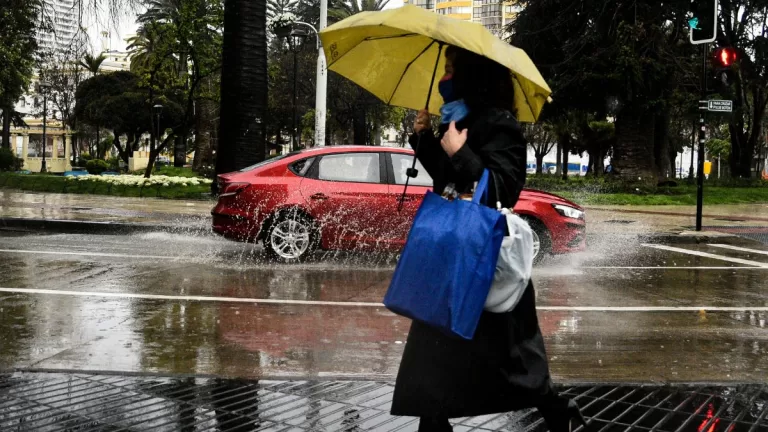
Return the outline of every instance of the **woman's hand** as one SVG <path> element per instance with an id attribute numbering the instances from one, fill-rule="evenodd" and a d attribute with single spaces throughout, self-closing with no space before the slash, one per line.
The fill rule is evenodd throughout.
<path id="1" fill-rule="evenodd" d="M 467 139 L 468 130 L 466 128 L 460 132 L 456 129 L 456 122 L 451 122 L 441 141 L 441 145 L 450 158 L 454 156 L 465 144 Z"/>
<path id="2" fill-rule="evenodd" d="M 425 130 L 431 129 L 431 120 L 429 112 L 426 110 L 422 110 L 418 112 L 417 117 L 414 124 L 414 130 L 416 133 L 420 133 Z"/>

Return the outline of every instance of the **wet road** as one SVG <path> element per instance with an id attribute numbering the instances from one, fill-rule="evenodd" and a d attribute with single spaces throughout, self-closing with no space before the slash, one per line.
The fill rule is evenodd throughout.
<path id="1" fill-rule="evenodd" d="M 280 265 L 264 261 L 256 248 L 215 238 L 156 233 L 119 236 L 73 235 L 46 235 L 0 232 L 0 369 L 22 369 L 178 373 L 257 378 L 394 378 L 410 322 L 387 311 L 380 304 L 393 270 L 394 256 L 325 254 L 304 265 Z M 550 260 L 534 271 L 540 320 L 556 380 L 563 382 L 764 382 L 768 374 L 768 330 L 768 247 L 728 247 L 720 245 L 641 245 L 629 238 L 611 237 L 590 245 L 590 252 Z"/>

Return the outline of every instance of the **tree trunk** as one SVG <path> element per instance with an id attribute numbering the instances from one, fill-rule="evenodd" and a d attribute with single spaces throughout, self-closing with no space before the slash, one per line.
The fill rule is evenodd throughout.
<path id="1" fill-rule="evenodd" d="M 11 119 L 12 115 L 12 109 L 8 107 L 3 107 L 3 112 L 2 119 L 3 117 L 2 126 L 2 148 L 11 149 L 10 136 Z"/>
<path id="2" fill-rule="evenodd" d="M 212 121 L 213 113 L 215 109 L 214 102 L 209 99 L 199 99 L 196 104 L 197 108 L 196 117 L 195 153 L 193 163 L 193 170 L 198 171 L 204 166 L 210 164 L 209 156 L 211 152 L 211 143 Z"/>
<path id="3" fill-rule="evenodd" d="M 569 157 L 570 151 L 569 147 L 567 143 L 566 142 L 563 146 L 563 165 L 562 178 L 563 180 L 567 180 L 569 175 Z"/>
<path id="4" fill-rule="evenodd" d="M 366 117 L 365 106 L 359 106 L 354 115 L 353 122 L 353 144 L 358 145 L 367 145 L 367 136 Z"/>
<path id="5" fill-rule="evenodd" d="M 246 0 L 225 0 L 221 85 L 220 128 L 216 165 L 216 173 L 220 174 L 237 170 L 264 160 L 267 154 L 266 138 L 267 92 L 267 49 L 266 26 L 266 2 Z"/>
<path id="6" fill-rule="evenodd" d="M 541 174 L 543 173 L 543 169 L 544 159 L 545 155 L 541 153 L 536 152 L 535 154 L 536 164 L 536 174 Z"/>
<path id="7" fill-rule="evenodd" d="M 561 163 L 562 159 L 562 147 L 560 142 L 559 140 L 557 144 L 556 157 L 556 176 L 560 176 L 562 172 L 562 167 Z"/>
<path id="8" fill-rule="evenodd" d="M 657 184 L 657 174 L 654 159 L 655 115 L 639 106 L 628 104 L 622 110 L 617 117 L 616 124 L 616 142 L 612 164 L 617 175 L 626 180 L 655 185 Z"/>
<path id="9" fill-rule="evenodd" d="M 665 110 L 661 110 L 655 115 L 654 152 L 655 165 L 658 169 L 659 175 L 663 178 L 667 178 L 671 177 L 670 172 L 670 167 L 668 154 L 669 152 L 669 139 L 668 135 L 669 119 L 669 113 Z"/>

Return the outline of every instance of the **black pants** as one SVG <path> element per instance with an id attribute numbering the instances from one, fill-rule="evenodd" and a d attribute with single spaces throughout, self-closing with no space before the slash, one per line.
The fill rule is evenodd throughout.
<path id="1" fill-rule="evenodd" d="M 440 418 L 421 418 L 420 420 L 418 432 L 452 432 L 453 430 L 451 424 L 447 418 L 438 419 Z"/>

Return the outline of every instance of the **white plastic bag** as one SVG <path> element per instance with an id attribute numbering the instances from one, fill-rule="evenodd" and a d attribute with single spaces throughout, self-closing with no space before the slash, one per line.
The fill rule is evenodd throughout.
<path id="1" fill-rule="evenodd" d="M 492 285 L 484 307 L 486 311 L 497 313 L 503 313 L 511 311 L 516 307 L 528 285 L 532 273 L 534 249 L 533 242 L 533 235 L 529 224 L 524 220 L 507 209 L 501 209 L 507 220 L 509 235 L 504 237 L 501 248 Z"/>

